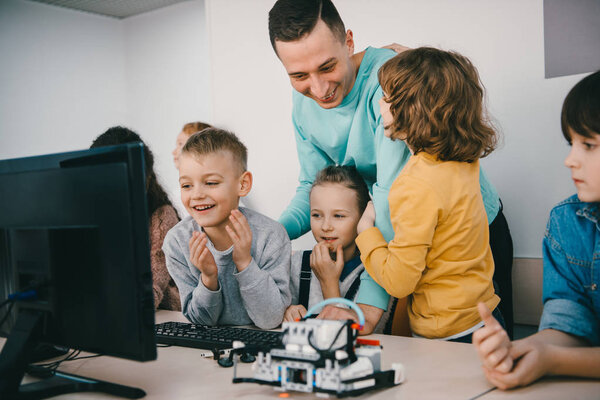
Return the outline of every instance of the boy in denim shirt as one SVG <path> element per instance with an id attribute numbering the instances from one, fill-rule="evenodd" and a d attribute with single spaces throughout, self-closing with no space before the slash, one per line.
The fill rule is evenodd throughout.
<path id="1" fill-rule="evenodd" d="M 544 308 L 538 332 L 530 337 L 510 343 L 505 332 L 482 303 L 478 306 L 486 326 L 473 334 L 473 341 L 479 353 L 487 379 L 501 389 L 526 385 L 545 375 L 565 375 L 600 378 L 600 339 L 600 256 L 600 124 L 600 70 L 579 82 L 568 94 L 563 105 L 561 120 L 563 134 L 571 146 L 571 150 L 565 161 L 577 189 L 577 194 L 560 203 L 551 211 L 543 243 L 544 275 L 543 294 Z"/>

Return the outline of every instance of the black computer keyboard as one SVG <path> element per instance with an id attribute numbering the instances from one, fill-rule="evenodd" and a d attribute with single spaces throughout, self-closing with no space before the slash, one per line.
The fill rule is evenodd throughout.
<path id="1" fill-rule="evenodd" d="M 227 349 L 232 348 L 232 342 L 237 340 L 246 344 L 246 346 L 257 346 L 261 348 L 269 348 L 282 347 L 282 332 L 266 331 L 261 330 L 237 327 L 214 326 L 198 325 L 189 323 L 173 322 L 168 322 L 155 325 L 156 339 L 157 343 L 163 344 L 212 350 L 219 349 Z"/>

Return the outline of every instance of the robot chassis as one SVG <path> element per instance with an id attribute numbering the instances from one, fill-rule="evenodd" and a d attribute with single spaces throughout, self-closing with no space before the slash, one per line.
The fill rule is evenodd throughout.
<path id="1" fill-rule="evenodd" d="M 233 383 L 255 383 L 273 386 L 280 391 L 315 392 L 320 397 L 328 397 L 333 394 L 339 397 L 356 396 L 371 390 L 390 387 L 403 383 L 405 376 L 403 364 L 393 363 L 391 370 L 381 371 L 381 356 L 382 348 L 377 340 L 357 339 L 358 332 L 364 325 L 364 315 L 356 304 L 346 299 L 334 298 L 319 303 L 310 309 L 302 320 L 283 323 L 282 348 L 256 348 L 246 347 L 242 342 L 235 342 L 232 352 L 234 371 Z M 344 321 L 306 319 L 318 309 L 329 303 L 342 303 L 348 305 L 358 313 L 360 325 L 350 320 Z M 251 352 L 258 355 L 252 367 L 254 376 L 250 378 L 237 377 L 237 359 L 234 355 Z"/>

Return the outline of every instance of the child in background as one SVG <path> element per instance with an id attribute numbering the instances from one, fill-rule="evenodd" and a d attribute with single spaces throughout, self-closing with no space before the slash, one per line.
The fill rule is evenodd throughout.
<path id="1" fill-rule="evenodd" d="M 158 182 L 154 169 L 154 158 L 152 152 L 138 134 L 126 128 L 118 126 L 111 128 L 96 138 L 92 144 L 91 148 L 129 143 L 143 143 L 146 178 L 146 195 L 150 224 L 149 228 L 151 247 L 151 266 L 153 281 L 154 305 L 156 309 L 163 309 L 181 311 L 181 304 L 177 287 L 167 270 L 164 254 L 162 248 L 164 239 L 168 231 L 179 222 L 177 213 L 163 188 Z"/>
<path id="2" fill-rule="evenodd" d="M 167 233 L 163 248 L 167 261 L 167 266 L 180 291 L 183 314 L 193 323 L 212 325 L 242 325 L 253 324 L 264 329 L 270 329 L 279 325 L 290 302 L 289 277 L 291 245 L 285 229 L 277 222 L 257 212 L 238 206 L 240 197 L 246 196 L 252 188 L 252 175 L 247 169 L 247 149 L 233 133 L 214 128 L 208 128 L 191 136 L 183 147 L 179 162 L 181 199 L 189 215 Z"/>
<path id="3" fill-rule="evenodd" d="M 174 164 L 177 170 L 179 167 L 179 158 L 182 149 L 188 139 L 191 135 L 195 133 L 203 130 L 212 126 L 208 124 L 203 122 L 191 122 L 185 124 L 176 139 L 176 145 L 172 152 Z"/>
<path id="4" fill-rule="evenodd" d="M 544 308 L 538 332 L 532 336 L 510 343 L 506 333 L 482 303 L 479 308 L 486 326 L 474 333 L 473 340 L 483 364 L 483 368 L 487 378 L 491 383 L 502 389 L 526 385 L 545 375 L 565 375 L 600 378 L 600 339 L 600 270 L 597 256 L 600 244 L 600 71 L 586 77 L 573 87 L 564 101 L 561 118 L 562 133 L 571 146 L 571 150 L 564 163 L 570 170 L 578 193 L 553 207 L 551 212 L 543 241 L 543 256 L 544 270 L 543 293 Z"/>
<path id="5" fill-rule="evenodd" d="M 359 234 L 356 240 L 365 268 L 372 278 L 393 296 L 400 298 L 408 296 L 408 315 L 413 336 L 470 342 L 472 333 L 483 324 L 478 313 L 477 304 L 483 302 L 500 316 L 496 308 L 500 300 L 494 293 L 492 281 L 494 265 L 489 243 L 488 224 L 479 183 L 479 159 L 489 154 L 495 147 L 496 134 L 483 117 L 483 93 L 476 70 L 469 60 L 459 54 L 430 48 L 417 48 L 403 52 L 386 62 L 379 70 L 379 80 L 385 96 L 379 101 L 386 135 L 394 140 L 404 140 L 413 154 L 392 185 L 388 198 L 395 236 L 388 244 L 374 224 L 376 214 L 370 202 L 357 226 Z"/>
<path id="6" fill-rule="evenodd" d="M 290 284 L 292 304 L 285 312 L 284 321 L 293 321 L 304 316 L 309 308 L 324 299 L 336 297 L 344 297 L 353 301 L 360 285 L 360 276 L 364 270 L 355 241 L 357 224 L 370 198 L 367 186 L 356 169 L 350 166 L 332 166 L 325 168 L 318 173 L 310 191 L 311 229 L 314 237 L 317 242 L 312 251 L 296 252 L 292 253 L 292 262 Z"/>

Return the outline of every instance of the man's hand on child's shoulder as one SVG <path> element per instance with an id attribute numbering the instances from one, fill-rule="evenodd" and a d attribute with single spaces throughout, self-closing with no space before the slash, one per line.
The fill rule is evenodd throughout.
<path id="1" fill-rule="evenodd" d="M 205 233 L 194 231 L 189 241 L 190 256 L 190 260 L 195 267 L 201 272 L 201 278 L 202 282 L 209 290 L 216 291 L 218 288 L 218 269 L 213 256 L 206 246 L 208 239 Z"/>
<path id="2" fill-rule="evenodd" d="M 388 45 L 381 47 L 383 48 L 390 49 L 394 51 L 399 54 L 407 50 L 408 50 L 412 49 L 408 47 L 394 42 Z"/>
<path id="3" fill-rule="evenodd" d="M 243 214 L 237 209 L 233 209 L 229 218 L 232 226 L 225 226 L 226 230 L 233 242 L 233 260 L 239 272 L 243 271 L 248 266 L 252 260 L 251 252 L 252 238 L 252 232 L 247 220 Z"/>

